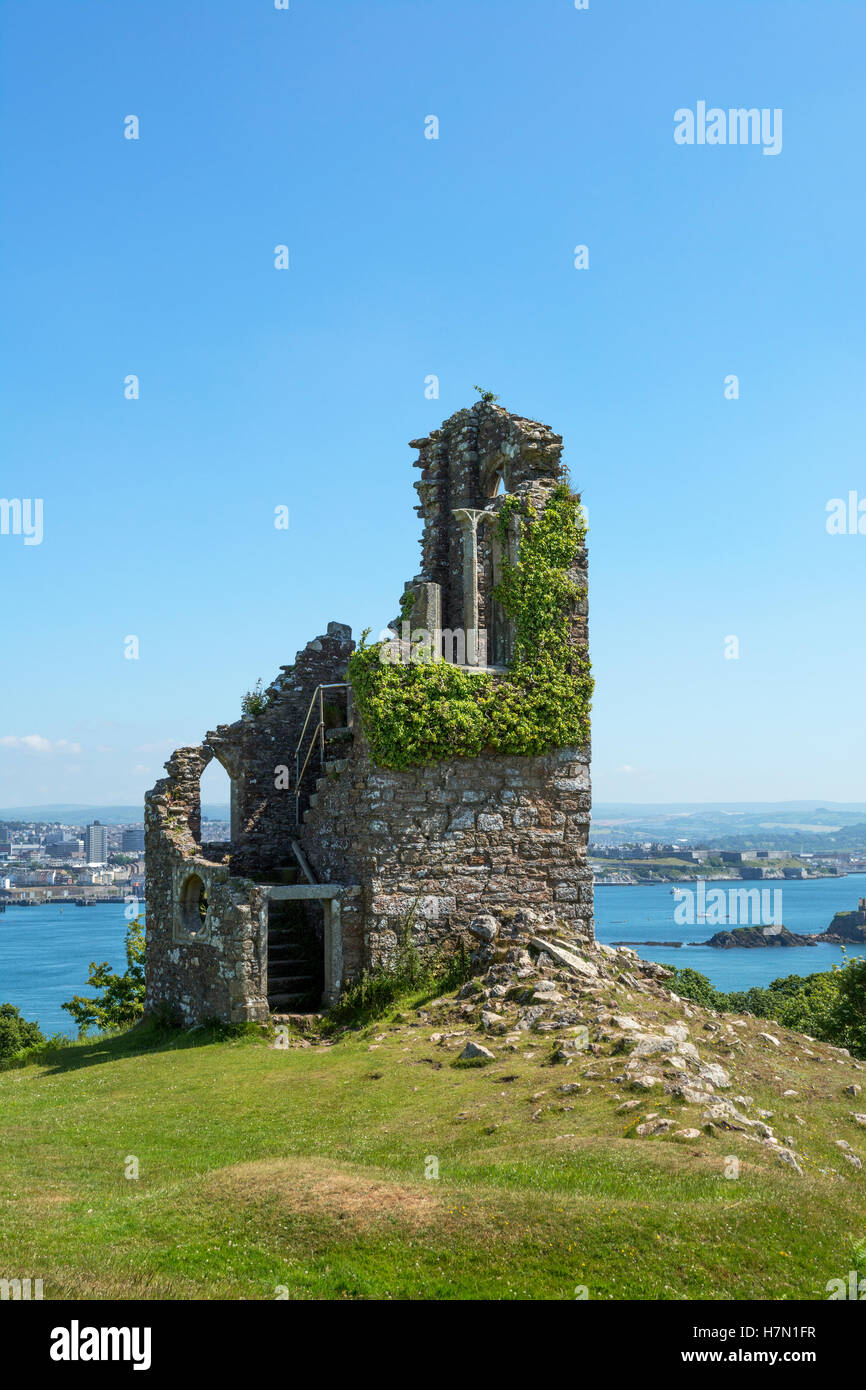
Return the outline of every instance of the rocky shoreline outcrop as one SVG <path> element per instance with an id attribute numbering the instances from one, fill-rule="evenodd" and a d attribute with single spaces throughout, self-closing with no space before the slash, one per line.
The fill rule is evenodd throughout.
<path id="1" fill-rule="evenodd" d="M 816 945 L 818 937 L 793 933 L 783 926 L 761 926 L 734 928 L 717 932 L 708 940 L 699 944 L 719 949 L 775 947 L 783 948 Z"/>
<path id="2" fill-rule="evenodd" d="M 817 934 L 793 933 L 781 925 L 741 927 L 715 933 L 709 940 L 698 944 L 719 949 L 743 948 L 816 946 L 822 944 L 845 945 L 866 945 L 866 911 L 848 911 L 836 913 L 830 925 L 824 932 Z"/>

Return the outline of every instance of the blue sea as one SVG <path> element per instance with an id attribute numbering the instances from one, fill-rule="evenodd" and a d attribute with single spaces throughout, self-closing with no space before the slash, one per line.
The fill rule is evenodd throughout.
<path id="1" fill-rule="evenodd" d="M 75 1025 L 60 1005 L 76 994 L 92 994 L 85 986 L 90 963 L 107 960 L 118 973 L 125 969 L 126 916 L 122 903 L 83 907 L 51 905 L 24 908 L 10 907 L 0 915 L 0 1001 L 17 1005 L 26 1018 L 38 1021 L 44 1032 L 75 1036 Z M 712 924 L 678 925 L 674 920 L 675 899 L 670 885 L 599 887 L 595 891 L 596 935 L 604 943 L 620 940 L 683 940 L 683 947 L 641 946 L 636 948 L 646 959 L 699 969 L 719 988 L 727 991 L 765 984 L 782 975 L 822 972 L 844 959 L 842 948 L 828 945 L 815 947 L 717 950 L 696 945 L 720 928 Z M 758 887 L 782 892 L 782 921 L 791 932 L 823 932 L 837 910 L 856 909 L 860 896 L 866 896 L 866 874 L 839 878 L 751 883 L 707 881 L 707 890 Z M 853 948 L 849 954 L 866 954 L 863 949 Z"/>
<path id="2" fill-rule="evenodd" d="M 703 923 L 682 926 L 673 920 L 678 901 L 671 892 L 673 886 L 695 889 L 695 884 L 643 886 L 600 886 L 595 889 L 596 936 L 603 943 L 618 941 L 684 941 L 680 948 L 645 946 L 634 948 L 647 960 L 694 968 L 707 976 L 718 989 L 728 991 L 766 985 L 775 978 L 792 974 L 803 975 L 829 970 L 844 959 L 842 947 L 825 945 L 784 948 L 747 948 L 724 950 L 697 945 L 728 926 Z M 826 929 L 837 911 L 857 909 L 859 897 L 866 896 L 866 873 L 835 878 L 738 882 L 706 880 L 708 894 L 714 888 L 729 889 L 768 889 L 772 905 L 774 889 L 781 892 L 781 921 L 793 933 L 817 933 Z M 866 948 L 851 947 L 848 955 L 866 955 Z"/>
<path id="3" fill-rule="evenodd" d="M 86 987 L 90 963 L 108 961 L 115 972 L 122 973 L 126 970 L 125 944 L 127 924 L 124 904 L 98 904 L 84 907 L 48 904 L 30 907 L 10 906 L 0 916 L 0 1003 L 16 1004 L 25 1018 L 37 1021 L 45 1034 L 77 1035 L 76 1024 L 60 1006 L 75 995 L 91 996 L 96 992 Z"/>

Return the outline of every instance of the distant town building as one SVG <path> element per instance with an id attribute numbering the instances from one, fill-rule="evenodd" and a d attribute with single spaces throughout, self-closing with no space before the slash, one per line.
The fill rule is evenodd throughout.
<path id="1" fill-rule="evenodd" d="M 46 844 L 46 855 L 53 859 L 67 859 L 80 856 L 84 849 L 84 842 L 79 839 L 60 840 L 50 841 Z"/>
<path id="2" fill-rule="evenodd" d="M 103 869 L 92 865 L 77 872 L 77 882 L 82 885 L 111 885 L 115 879 L 113 870 Z"/>
<path id="3" fill-rule="evenodd" d="M 124 830 L 122 834 L 122 851 L 125 853 L 144 853 L 144 826 L 140 828 Z"/>
<path id="4" fill-rule="evenodd" d="M 85 832 L 85 858 L 88 864 L 106 864 L 108 860 L 108 835 L 107 828 L 96 819 L 92 824 L 87 825 Z"/>

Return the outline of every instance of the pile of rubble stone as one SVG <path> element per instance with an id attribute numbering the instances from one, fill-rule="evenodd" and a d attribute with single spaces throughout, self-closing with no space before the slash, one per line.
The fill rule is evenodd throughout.
<path id="1" fill-rule="evenodd" d="M 635 1129 L 642 1138 L 670 1133 L 676 1138 L 695 1139 L 703 1132 L 734 1131 L 774 1150 L 788 1167 L 802 1173 L 795 1137 L 777 1138 L 769 1122 L 773 1112 L 755 1110 L 752 1096 L 726 1094 L 736 1087 L 730 1070 L 742 1052 L 744 1019 L 728 1021 L 725 1015 L 682 1000 L 665 985 L 672 973 L 661 965 L 641 959 L 631 947 L 614 948 L 568 934 L 566 923 L 527 908 L 477 916 L 471 923 L 473 977 L 457 994 L 460 1021 L 473 1026 L 486 1040 L 465 1042 L 458 1060 L 479 1066 L 495 1060 L 498 1052 L 517 1051 L 528 1034 L 551 1037 L 551 1061 L 568 1067 L 579 1059 L 610 1059 L 605 1077 L 613 1086 L 641 1093 L 618 1106 L 622 1113 L 640 1109 L 651 1094 L 672 1096 L 700 1109 L 702 1131 L 649 1111 Z M 465 1028 L 432 1034 L 431 1041 L 457 1050 L 466 1034 Z M 676 1003 L 677 1021 L 660 1022 L 656 1002 Z M 844 1139 L 839 1141 L 840 1154 L 857 1170 L 862 1162 Z M 724 1057 L 727 1066 L 702 1056 L 694 1037 Z M 827 1049 L 840 1061 L 862 1070 L 844 1049 Z M 768 1032 L 756 1035 L 766 1046 L 779 1048 L 779 1040 Z M 805 1037 L 800 1051 L 816 1061 L 825 1060 L 809 1050 Z M 618 1011 L 610 999 L 619 994 L 629 1006 Z M 603 1075 L 590 1064 L 582 1068 L 582 1077 Z M 854 1115 L 857 1122 L 866 1124 L 866 1116 Z"/>

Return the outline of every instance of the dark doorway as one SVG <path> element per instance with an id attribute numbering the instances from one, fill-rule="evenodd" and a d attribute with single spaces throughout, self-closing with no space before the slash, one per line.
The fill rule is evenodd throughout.
<path id="1" fill-rule="evenodd" d="M 324 931 L 321 904 L 299 900 L 277 900 L 270 902 L 268 910 L 268 959 L 267 963 L 268 1005 L 272 1013 L 314 1012 L 320 1010 L 324 987 Z"/>

